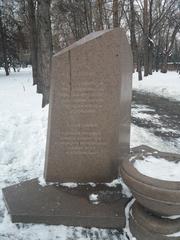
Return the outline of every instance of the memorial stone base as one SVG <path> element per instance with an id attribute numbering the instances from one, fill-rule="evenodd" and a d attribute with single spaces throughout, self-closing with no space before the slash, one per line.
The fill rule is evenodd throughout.
<path id="1" fill-rule="evenodd" d="M 13 223 L 38 223 L 58 225 L 61 224 L 68 226 L 79 226 L 89 228 L 93 227 L 102 228 L 117 229 L 121 231 L 125 226 L 125 208 L 130 199 L 123 195 L 121 184 L 114 187 L 107 186 L 106 184 L 96 184 L 95 186 L 88 184 L 82 185 L 72 188 L 56 184 L 43 186 L 39 183 L 38 178 L 8 187 L 3 190 L 4 199 Z M 134 237 L 138 240 L 180 240 L 180 236 L 173 235 L 180 231 L 180 218 L 175 219 L 171 219 L 167 217 L 163 217 L 142 206 L 136 201 L 132 207 L 129 220 L 130 229 Z M 141 150 L 142 146 L 132 149 L 131 157 L 136 156 L 138 149 Z M 94 201 L 90 200 L 90 196 L 98 196 L 98 199 L 94 198 Z M 145 145 L 142 149 L 146 149 Z"/>
<path id="2" fill-rule="evenodd" d="M 39 184 L 38 179 L 34 179 L 19 184 L 8 187 L 3 190 L 4 199 L 9 213 L 11 216 L 12 222 L 17 223 L 39 223 L 55 225 L 62 224 L 68 226 L 78 226 L 90 228 L 93 227 L 102 228 L 123 229 L 125 226 L 125 218 L 124 209 L 129 199 L 121 194 L 121 189 L 122 190 L 120 185 L 116 187 L 109 187 L 104 184 L 97 184 L 95 188 L 90 185 L 81 185 L 75 188 L 71 188 L 55 185 L 48 185 L 43 187 Z M 98 202 L 94 202 L 89 200 L 91 194 L 98 194 Z"/>

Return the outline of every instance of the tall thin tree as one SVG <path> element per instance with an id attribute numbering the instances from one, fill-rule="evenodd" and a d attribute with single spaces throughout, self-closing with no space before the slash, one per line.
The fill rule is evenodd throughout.
<path id="1" fill-rule="evenodd" d="M 148 76 L 149 72 L 149 37 L 148 20 L 148 0 L 144 0 L 144 4 L 143 17 L 143 28 L 144 44 L 144 76 Z"/>

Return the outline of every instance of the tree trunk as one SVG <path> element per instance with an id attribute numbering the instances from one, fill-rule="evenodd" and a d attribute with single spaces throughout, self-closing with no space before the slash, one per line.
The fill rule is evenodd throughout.
<path id="1" fill-rule="evenodd" d="M 119 17 L 118 4 L 118 0 L 113 0 L 113 26 L 114 28 L 119 26 Z"/>
<path id="2" fill-rule="evenodd" d="M 158 72 L 160 68 L 160 43 L 161 39 L 160 41 L 161 38 L 159 33 L 158 45 L 156 46 L 155 57 L 154 64 L 156 65 L 154 67 L 156 72 Z"/>
<path id="3" fill-rule="evenodd" d="M 91 0 L 88 0 L 88 5 L 89 19 L 90 32 L 94 31 L 93 30 L 93 17 L 92 8 L 92 4 Z"/>
<path id="4" fill-rule="evenodd" d="M 142 69 L 141 71 L 142 66 L 140 64 L 138 67 L 138 80 L 141 81 L 143 80 L 142 73 Z"/>
<path id="5" fill-rule="evenodd" d="M 142 75 L 142 56 L 140 48 L 141 44 L 140 46 L 140 36 L 138 37 L 137 50 L 137 64 L 138 78 L 140 82 L 143 78 Z"/>
<path id="6" fill-rule="evenodd" d="M 142 72 L 141 67 L 142 69 L 141 62 L 141 56 L 140 56 L 137 42 L 136 38 L 135 29 L 135 13 L 134 4 L 134 0 L 129 0 L 131 16 L 130 19 L 130 33 L 131 43 L 131 47 L 133 55 L 133 61 L 134 65 L 137 64 L 138 78 L 140 80 L 142 80 Z"/>
<path id="7" fill-rule="evenodd" d="M 152 75 L 153 69 L 153 47 L 154 46 L 150 45 L 149 50 L 149 74 Z"/>
<path id="8" fill-rule="evenodd" d="M 166 50 L 165 54 L 164 54 L 161 68 L 161 72 L 163 73 L 167 73 L 168 61 L 168 57 L 170 53 L 172 50 L 175 40 L 177 34 L 180 28 L 180 24 L 178 22 L 175 26 L 175 27 L 172 34 L 170 44 L 169 42 L 169 45 L 167 41 L 167 46 L 169 46 Z"/>
<path id="9" fill-rule="evenodd" d="M 138 51 L 137 60 L 137 66 L 138 76 L 138 80 L 141 81 L 143 79 L 142 74 L 142 68 L 141 57 Z"/>
<path id="10" fill-rule="evenodd" d="M 43 107 L 49 103 L 50 80 L 51 67 L 52 49 L 52 34 L 51 30 L 50 13 L 50 0 L 38 0 L 38 19 L 37 17 L 38 25 L 38 30 L 39 36 L 38 41 L 39 45 L 38 56 L 38 74 L 40 78 L 37 80 L 41 80 L 38 83 L 38 88 L 40 92 L 42 92 L 43 96 L 42 107 Z"/>
<path id="11" fill-rule="evenodd" d="M 1 42 L 2 46 L 3 58 L 4 67 L 6 75 L 7 76 L 9 75 L 9 71 L 8 60 L 7 52 L 6 39 L 6 32 L 4 27 L 3 24 L 2 20 L 1 9 L 0 10 L 0 33 L 2 44 Z"/>
<path id="12" fill-rule="evenodd" d="M 161 72 L 163 73 L 167 73 L 168 59 L 168 54 L 165 54 L 163 57 L 163 61 L 161 67 Z"/>
<path id="13" fill-rule="evenodd" d="M 104 29 L 103 18 L 103 0 L 96 0 L 97 15 L 96 23 L 97 25 L 97 29 L 95 30 L 102 30 Z"/>
<path id="14" fill-rule="evenodd" d="M 155 71 L 158 72 L 159 70 L 160 65 L 159 64 L 160 60 L 159 62 L 159 53 L 156 53 L 155 64 Z"/>
<path id="15" fill-rule="evenodd" d="M 148 1 L 146 0 L 144 0 L 144 6 L 143 19 L 144 37 L 144 76 L 148 76 L 149 72 L 149 41 L 148 37 L 149 39 L 148 22 Z"/>
<path id="16" fill-rule="evenodd" d="M 148 45 L 149 49 L 147 50 L 149 50 L 148 55 L 149 53 L 149 60 L 148 58 L 149 64 L 149 74 L 152 75 L 153 71 L 153 54 L 154 46 L 152 33 L 153 19 L 153 8 L 154 0 L 150 0 L 149 3 L 149 19 L 148 23 L 149 21 L 148 26 L 148 41 L 149 39 Z"/>
<path id="17" fill-rule="evenodd" d="M 134 65 L 137 64 L 137 54 L 138 48 L 136 39 L 135 30 L 135 13 L 134 4 L 134 0 L 129 0 L 130 6 L 131 17 L 130 18 L 130 34 L 131 42 L 131 46 L 133 57 L 133 61 Z"/>
<path id="18" fill-rule="evenodd" d="M 38 55 L 37 57 L 38 49 L 38 41 L 37 34 L 38 36 L 36 22 L 36 18 L 35 13 L 36 15 L 35 5 L 33 0 L 28 0 L 28 14 L 29 32 L 30 41 L 31 53 L 31 61 L 32 65 L 33 79 L 33 85 L 36 85 L 38 82 Z"/>
<path id="19" fill-rule="evenodd" d="M 86 2 L 87 1 L 83 0 L 84 6 L 84 11 L 85 21 L 86 29 L 86 33 L 89 34 L 90 33 L 88 20 L 87 9 Z"/>

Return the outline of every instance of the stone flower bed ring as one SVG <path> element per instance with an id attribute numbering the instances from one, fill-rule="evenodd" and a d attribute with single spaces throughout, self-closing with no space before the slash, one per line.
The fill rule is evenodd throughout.
<path id="1" fill-rule="evenodd" d="M 127 185 L 131 190 L 133 195 L 136 199 L 138 203 L 139 203 L 146 208 L 157 215 L 162 216 L 180 215 L 180 181 L 176 181 L 164 180 L 147 176 L 143 174 L 135 168 L 135 161 L 138 160 L 138 161 L 142 160 L 142 161 L 151 156 L 158 159 L 164 159 L 174 163 L 174 162 L 178 164 L 180 160 L 180 155 L 176 154 L 160 152 L 156 150 L 146 146 L 140 146 L 132 149 L 131 156 L 129 161 L 125 160 L 122 164 L 121 173 L 124 180 Z"/>

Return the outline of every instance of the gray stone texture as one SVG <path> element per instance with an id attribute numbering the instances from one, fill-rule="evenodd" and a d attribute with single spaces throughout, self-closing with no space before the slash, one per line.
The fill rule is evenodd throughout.
<path id="1" fill-rule="evenodd" d="M 133 66 L 132 63 L 132 54 L 124 31 L 118 28 L 111 30 L 107 30 L 93 33 L 89 35 L 60 52 L 53 57 L 52 66 L 52 73 L 50 99 L 50 105 L 46 154 L 46 159 L 44 175 L 47 182 L 106 182 L 110 181 L 118 176 L 118 167 L 122 159 L 126 157 L 129 151 L 130 133 L 130 119 L 131 97 L 132 88 L 131 84 Z"/>

